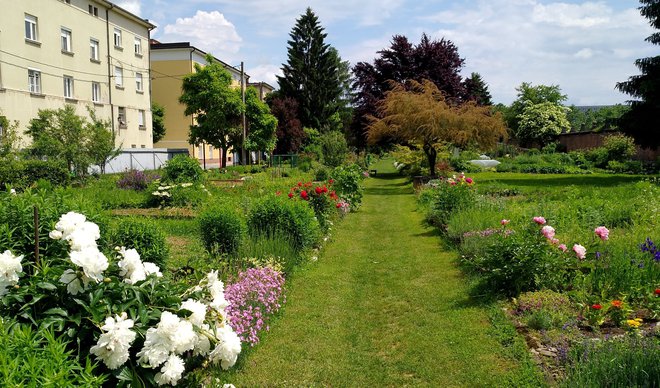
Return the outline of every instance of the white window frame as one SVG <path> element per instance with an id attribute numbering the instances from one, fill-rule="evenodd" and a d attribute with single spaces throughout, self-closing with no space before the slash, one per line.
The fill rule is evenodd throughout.
<path id="1" fill-rule="evenodd" d="M 63 76 L 64 97 L 67 98 L 71 99 L 73 98 L 74 88 L 74 81 L 73 77 L 64 75 L 66 76 Z"/>
<path id="2" fill-rule="evenodd" d="M 141 45 L 142 40 L 140 38 L 136 37 L 134 39 L 134 51 L 136 55 L 142 55 L 142 43 Z"/>
<path id="3" fill-rule="evenodd" d="M 136 72 L 135 75 L 136 87 L 136 91 L 139 92 L 143 92 L 144 88 L 143 81 L 143 77 L 142 73 Z"/>
<path id="4" fill-rule="evenodd" d="M 61 49 L 63 52 L 70 53 L 72 52 L 72 32 L 69 28 L 61 27 Z"/>
<path id="5" fill-rule="evenodd" d="M 92 82 L 92 101 L 98 104 L 101 100 L 101 90 L 100 83 L 96 82 Z"/>
<path id="6" fill-rule="evenodd" d="M 28 71 L 28 90 L 32 93 L 37 94 L 41 94 L 41 71 L 37 69 L 33 69 L 29 68 Z"/>
<path id="7" fill-rule="evenodd" d="M 118 28 L 114 28 L 113 38 L 114 46 L 117 48 L 122 48 L 122 31 Z"/>
<path id="8" fill-rule="evenodd" d="M 119 106 L 118 108 L 117 115 L 118 124 L 118 128 L 127 128 L 127 123 L 126 108 L 124 107 Z"/>
<path id="9" fill-rule="evenodd" d="M 143 129 L 142 130 L 146 129 L 146 123 L 145 125 L 146 118 L 146 114 L 145 110 L 138 110 L 138 123 L 139 129 Z"/>
<path id="10" fill-rule="evenodd" d="M 123 68 L 119 66 L 114 66 L 114 70 L 115 86 L 121 88 L 123 88 Z"/>
<path id="11" fill-rule="evenodd" d="M 38 17 L 25 13 L 25 39 L 37 42 L 38 40 Z"/>
<path id="12" fill-rule="evenodd" d="M 97 39 L 91 38 L 90 39 L 90 59 L 94 61 L 99 61 L 100 43 Z"/>

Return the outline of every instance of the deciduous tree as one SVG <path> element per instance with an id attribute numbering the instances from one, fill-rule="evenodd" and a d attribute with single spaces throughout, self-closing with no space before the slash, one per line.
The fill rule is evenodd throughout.
<path id="1" fill-rule="evenodd" d="M 276 133 L 278 125 L 277 119 L 271 113 L 267 104 L 259 99 L 256 89 L 251 87 L 246 90 L 246 118 L 248 126 L 248 135 L 246 141 L 245 148 L 249 151 L 262 151 L 268 153 L 272 152 L 276 144 Z"/>
<path id="2" fill-rule="evenodd" d="M 275 152 L 279 154 L 297 153 L 305 141 L 306 136 L 301 123 L 298 117 L 298 104 L 296 100 L 292 98 L 279 96 L 279 93 L 271 93 L 267 99 L 271 112 L 277 118 L 276 143 Z"/>
<path id="3" fill-rule="evenodd" d="M 620 90 L 636 99 L 630 102 L 631 110 L 622 116 L 620 123 L 620 129 L 634 137 L 640 145 L 651 147 L 660 146 L 660 55 L 656 56 L 638 59 L 634 64 L 640 69 L 641 74 L 630 77 L 628 81 L 620 82 L 615 86 Z M 660 0 L 640 0 L 641 5 L 640 10 L 642 15 L 647 18 L 655 29 L 660 29 Z M 655 32 L 645 40 L 655 45 L 660 45 L 660 32 Z"/>
<path id="4" fill-rule="evenodd" d="M 518 117 L 518 126 L 514 133 L 517 139 L 524 145 L 535 143 L 543 145 L 549 142 L 553 137 L 566 131 L 570 131 L 571 127 L 566 114 L 567 108 L 550 102 L 542 102 L 542 103 L 527 105 Z"/>
<path id="5" fill-rule="evenodd" d="M 153 101 L 151 105 L 152 115 L 152 127 L 153 143 L 156 143 L 163 139 L 166 133 L 166 128 L 164 122 L 165 112 L 165 108 L 161 105 Z"/>
<path id="6" fill-rule="evenodd" d="M 449 143 L 464 147 L 477 144 L 481 149 L 487 149 L 495 145 L 497 141 L 506 136 L 506 130 L 500 115 L 491 113 L 491 108 L 477 106 L 474 101 L 461 104 L 450 104 L 436 85 L 427 79 L 421 83 L 413 80 L 406 86 L 399 83 L 392 83 L 392 88 L 378 104 L 379 117 L 370 116 L 368 130 L 368 140 L 372 143 L 376 142 L 384 136 L 403 142 L 419 146 L 427 157 L 431 175 L 435 175 L 435 166 L 437 155 L 437 146 L 443 143 Z"/>
<path id="7" fill-rule="evenodd" d="M 206 143 L 223 150 L 223 155 L 227 154 L 228 149 L 233 146 L 238 148 L 242 145 L 236 141 L 241 138 L 242 133 L 241 116 L 244 109 L 240 89 L 231 87 L 232 78 L 228 71 L 209 54 L 206 56 L 207 66 L 195 65 L 195 72 L 183 78 L 182 91 L 179 101 L 186 105 L 185 115 L 194 115 L 195 123 L 190 126 L 189 143 L 194 144 Z M 226 167 L 226 158 L 222 157 L 222 167 Z"/>

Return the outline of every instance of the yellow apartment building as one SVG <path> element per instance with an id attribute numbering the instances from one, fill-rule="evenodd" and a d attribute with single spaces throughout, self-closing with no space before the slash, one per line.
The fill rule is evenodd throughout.
<path id="1" fill-rule="evenodd" d="M 274 87 L 269 84 L 265 82 L 256 82 L 252 83 L 248 83 L 248 87 L 252 87 L 256 89 L 257 91 L 258 96 L 262 102 L 263 101 L 264 101 L 268 94 L 272 93 L 275 89 Z"/>
<path id="2" fill-rule="evenodd" d="M 205 168 L 218 167 L 222 157 L 226 158 L 227 165 L 233 165 L 235 156 L 230 149 L 227 155 L 221 155 L 223 151 L 207 144 L 193 145 L 188 144 L 190 127 L 194 122 L 193 116 L 184 115 L 185 106 L 178 101 L 182 91 L 182 80 L 184 76 L 194 72 L 194 63 L 204 66 L 206 62 L 206 53 L 187 42 L 163 43 L 151 40 L 152 96 L 154 101 L 165 108 L 165 121 L 166 133 L 163 139 L 154 145 L 157 148 L 187 148 L 191 156 L 198 158 Z M 248 84 L 249 76 L 240 70 L 216 58 L 214 59 L 220 63 L 229 71 L 236 87 Z M 241 84 L 241 74 L 244 78 Z"/>
<path id="3" fill-rule="evenodd" d="M 152 131 L 149 58 L 149 37 L 153 24 L 105 0 L 0 0 L 0 101 L 0 112 L 11 121 L 18 120 L 20 131 L 25 131 L 39 109 L 60 109 L 66 104 L 73 105 L 78 115 L 88 116 L 87 107 L 92 108 L 99 117 L 111 121 L 118 145 L 124 148 L 153 148 Z M 22 135 L 22 146 L 28 145 L 30 139 Z"/>

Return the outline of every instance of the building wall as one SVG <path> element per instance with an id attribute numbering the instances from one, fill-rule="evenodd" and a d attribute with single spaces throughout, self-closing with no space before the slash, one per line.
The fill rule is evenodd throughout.
<path id="1" fill-rule="evenodd" d="M 186 48 L 156 49 L 151 52 L 152 86 L 152 95 L 154 102 L 164 106 L 165 110 L 165 119 L 166 135 L 153 146 L 160 148 L 187 148 L 190 155 L 199 159 L 201 164 L 208 168 L 220 166 L 221 151 L 208 144 L 203 144 L 195 146 L 188 143 L 190 127 L 193 123 L 193 116 L 185 116 L 185 106 L 178 101 L 181 94 L 183 76 L 193 72 L 195 63 L 203 66 L 206 62 L 204 54 L 193 47 Z M 232 76 L 232 86 L 240 88 L 240 72 L 235 69 L 227 68 Z M 229 150 L 226 156 L 228 165 L 232 165 L 234 161 L 233 151 Z"/>
<path id="2" fill-rule="evenodd" d="M 30 120 L 37 116 L 38 109 L 60 109 L 66 104 L 72 104 L 79 115 L 88 116 L 87 108 L 93 109 L 100 118 L 112 121 L 119 105 L 126 107 L 127 127 L 121 129 L 115 119 L 114 128 L 117 134 L 117 145 L 151 148 L 151 116 L 149 87 L 148 24 L 132 21 L 117 10 L 108 10 L 110 32 L 116 26 L 122 29 L 125 41 L 130 38 L 130 46 L 121 51 L 111 47 L 109 58 L 105 2 L 71 0 L 69 4 L 61 0 L 36 0 L 26 1 L 0 0 L 0 72 L 0 110 L 10 121 L 19 120 L 19 131 L 26 131 Z M 108 63 L 122 63 L 125 68 L 124 90 L 115 89 L 113 80 L 108 73 Z M 36 40 L 27 39 L 25 29 L 25 15 L 36 18 L 37 30 Z M 27 76 L 30 70 L 38 72 L 40 79 L 40 90 L 31 93 Z M 144 72 L 144 93 L 135 93 L 134 71 Z M 133 53 L 133 36 L 139 36 L 143 41 L 143 53 L 141 59 Z M 70 51 L 62 50 L 62 28 L 70 32 Z M 98 41 L 98 60 L 91 59 L 90 39 Z M 70 97 L 65 97 L 64 76 L 72 79 L 72 89 Z M 145 123 L 144 129 L 137 128 L 139 110 L 144 111 Z M 99 97 L 97 102 L 92 101 L 92 83 L 98 84 Z M 97 16 L 89 13 L 89 5 L 97 8 Z M 30 138 L 22 135 L 22 146 L 28 145 Z"/>

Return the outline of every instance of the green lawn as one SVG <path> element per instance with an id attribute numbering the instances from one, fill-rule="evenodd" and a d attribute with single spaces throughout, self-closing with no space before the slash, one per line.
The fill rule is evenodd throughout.
<path id="1" fill-rule="evenodd" d="M 334 232 L 333 239 L 321 253 L 317 262 L 308 264 L 289 279 L 286 308 L 259 345 L 241 356 L 238 367 L 228 372 L 218 372 L 217 377 L 238 387 L 255 386 L 354 386 L 369 387 L 392 386 L 512 386 L 523 372 L 496 337 L 487 317 L 494 307 L 477 304 L 469 298 L 469 284 L 456 266 L 456 252 L 443 250 L 439 236 L 435 230 L 424 226 L 412 189 L 405 179 L 392 174 L 389 160 L 377 165 L 378 176 L 367 180 L 363 206 L 359 211 L 348 216 Z"/>

